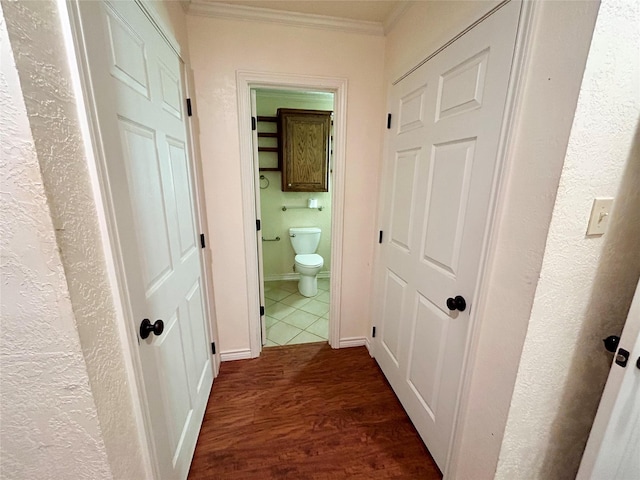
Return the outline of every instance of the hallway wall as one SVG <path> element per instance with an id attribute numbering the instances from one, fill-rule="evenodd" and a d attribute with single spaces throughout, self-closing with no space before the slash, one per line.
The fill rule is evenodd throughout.
<path id="1" fill-rule="evenodd" d="M 508 480 L 526 470 L 532 479 L 575 478 L 611 364 L 613 355 L 604 349 L 601 339 L 621 334 L 640 273 L 640 145 L 632 145 L 640 117 L 640 4 L 635 0 L 602 0 L 583 79 L 545 249 L 545 255 L 532 309 L 507 424 L 496 478 Z M 586 228 L 595 197 L 615 197 L 607 232 L 601 236 L 585 236 Z"/>
<path id="2" fill-rule="evenodd" d="M 108 242 L 97 184 L 90 143 L 82 124 L 83 112 L 77 111 L 83 95 L 73 77 L 77 61 L 66 54 L 72 40 L 66 12 L 58 11 L 63 2 L 45 0 L 36 2 L 3 2 L 4 15 L 11 45 L 2 37 L 2 46 L 13 51 L 20 82 L 22 107 L 29 125 L 34 157 L 21 160 L 11 179 L 30 195 L 25 204 L 22 189 L 15 192 L 19 216 L 1 224 L 12 231 L 3 240 L 16 241 L 16 234 L 42 235 L 36 240 L 10 245 L 31 267 L 12 273 L 17 281 L 26 276 L 6 297 L 3 285 L 2 302 L 19 301 L 18 305 L 3 303 L 3 332 L 9 327 L 16 336 L 2 345 L 2 417 L 15 418 L 17 423 L 2 422 L 3 473 L 18 471 L 15 478 L 76 478 L 80 479 L 149 478 L 152 469 L 147 448 L 124 331 L 125 326 L 112 287 L 117 290 L 108 257 Z M 144 1 L 156 11 L 166 26 L 184 42 L 184 13 L 178 4 Z M 12 155 L 26 155 L 21 143 L 10 151 Z M 11 368 L 5 368 L 5 360 L 12 360 Z M 11 139 L 20 143 L 26 138 L 22 136 Z M 2 59 L 3 72 L 10 64 Z M 14 314 L 7 321 L 5 311 Z M 38 164 L 34 170 L 28 160 Z M 12 110 L 2 108 L 2 115 Z M 5 456 L 6 448 L 13 450 Z"/>
<path id="3" fill-rule="evenodd" d="M 363 337 L 368 333 L 372 260 L 375 241 L 375 207 L 371 205 L 377 194 L 382 135 L 385 120 L 382 81 L 384 37 L 245 21 L 188 16 L 190 51 L 195 80 L 208 216 L 212 249 L 215 296 L 221 351 L 247 351 L 250 346 L 242 200 L 236 83 L 236 71 L 241 70 L 339 77 L 348 78 L 346 160 L 341 327 L 340 337 Z"/>
<path id="4" fill-rule="evenodd" d="M 1 279 L 2 340 L 0 350 L 0 470 L 6 479 L 63 478 L 106 480 L 113 478 L 79 337 L 49 203 L 46 196 L 35 144 L 10 43 L 3 11 L 0 5 L 0 163 L 1 170 L 0 237 L 2 254 Z"/>

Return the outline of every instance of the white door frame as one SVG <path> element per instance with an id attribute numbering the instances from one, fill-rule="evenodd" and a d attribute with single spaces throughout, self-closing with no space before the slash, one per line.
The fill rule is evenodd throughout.
<path id="1" fill-rule="evenodd" d="M 103 235 L 105 262 L 108 270 L 118 327 L 122 340 L 122 349 L 130 392 L 134 403 L 133 408 L 146 468 L 153 478 L 160 478 L 152 431 L 152 420 L 149 413 L 148 400 L 145 392 L 141 361 L 139 354 L 138 334 L 132 314 L 126 284 L 126 280 L 115 220 L 115 210 L 111 197 L 106 169 L 106 159 L 94 99 L 96 94 L 90 76 L 88 59 L 89 55 L 83 35 L 83 27 L 79 10 L 78 0 L 58 0 L 60 11 L 67 15 L 69 32 L 65 31 L 72 38 L 67 38 L 71 66 L 72 76 L 77 75 L 78 86 L 83 96 L 78 99 L 79 120 L 83 127 L 89 166 L 89 172 L 99 196 L 96 200 L 96 213 Z M 196 230 L 207 233 L 206 212 L 200 154 L 196 141 L 198 126 L 196 117 L 187 117 L 186 134 L 189 153 L 197 222 Z M 194 91 L 191 70 L 182 53 L 181 46 L 147 0 L 134 0 L 139 7 L 181 60 L 183 65 L 184 94 L 191 98 Z M 210 248 L 200 248 L 201 269 L 206 291 L 204 304 L 206 321 L 206 331 L 210 342 L 217 339 L 217 325 L 212 321 L 214 312 L 212 288 L 213 282 L 210 258 Z M 214 378 L 218 375 L 220 360 L 219 349 L 212 357 L 212 366 Z"/>
<path id="2" fill-rule="evenodd" d="M 258 246 L 255 233 L 256 221 L 255 195 L 256 196 L 251 128 L 251 88 L 260 88 L 301 91 L 321 91 L 334 93 L 334 159 L 331 192 L 332 205 L 331 260 L 329 343 L 332 348 L 340 348 L 340 318 L 342 266 L 345 164 L 346 154 L 346 127 L 347 79 L 343 78 L 245 71 L 237 71 L 237 82 L 238 108 L 242 189 L 244 220 L 244 235 L 248 300 L 248 309 L 251 358 L 259 357 L 262 347 L 261 342 L 259 300 Z"/>

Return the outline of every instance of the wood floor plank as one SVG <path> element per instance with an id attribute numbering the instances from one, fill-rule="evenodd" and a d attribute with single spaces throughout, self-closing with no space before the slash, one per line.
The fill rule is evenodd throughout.
<path id="1" fill-rule="evenodd" d="M 219 480 L 286 479 L 304 480 L 345 479 L 442 479 L 441 474 L 375 362 L 364 347 L 333 350 L 325 343 L 268 348 L 256 359 L 223 363 L 214 384 L 189 475 L 189 480 Z"/>

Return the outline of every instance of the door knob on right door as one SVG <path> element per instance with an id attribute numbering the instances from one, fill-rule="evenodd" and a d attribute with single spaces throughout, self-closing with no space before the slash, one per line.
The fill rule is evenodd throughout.
<path id="1" fill-rule="evenodd" d="M 446 304 L 449 309 L 449 310 L 453 311 L 457 310 L 463 312 L 466 308 L 466 303 L 465 299 L 461 296 L 457 296 L 453 298 L 451 298 L 451 297 L 446 300 Z"/>
<path id="2" fill-rule="evenodd" d="M 164 330 L 164 323 L 161 319 L 157 320 L 152 325 L 149 319 L 145 319 L 141 322 L 139 334 L 142 339 L 145 339 L 149 337 L 151 333 L 155 334 L 157 336 L 161 335 Z"/>

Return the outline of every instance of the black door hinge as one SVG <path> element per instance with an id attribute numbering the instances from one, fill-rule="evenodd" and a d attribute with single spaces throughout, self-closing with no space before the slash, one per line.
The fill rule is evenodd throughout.
<path id="1" fill-rule="evenodd" d="M 216 349 L 215 342 L 212 342 L 211 344 L 211 348 L 212 354 L 216 355 Z"/>
<path id="2" fill-rule="evenodd" d="M 628 360 L 629 356 L 629 352 L 623 348 L 619 348 L 614 360 L 616 364 L 622 367 L 626 367 Z"/>
<path id="3" fill-rule="evenodd" d="M 257 219 L 256 221 L 256 225 L 257 231 L 261 231 L 261 223 L 260 219 Z"/>
<path id="4" fill-rule="evenodd" d="M 206 246 L 205 238 L 205 234 L 200 234 L 200 240 L 201 248 L 203 248 L 203 250 Z"/>
<path id="5" fill-rule="evenodd" d="M 186 99 L 187 110 L 187 114 L 190 118 L 192 115 L 192 108 L 191 99 L 189 98 Z"/>
<path id="6" fill-rule="evenodd" d="M 383 231 L 379 231 L 379 244 L 382 244 L 383 236 Z"/>
<path id="7" fill-rule="evenodd" d="M 252 131 L 253 131 L 257 130 L 257 126 L 256 117 L 251 116 L 251 125 Z"/>
<path id="8" fill-rule="evenodd" d="M 388 113 L 387 118 L 387 129 L 391 129 L 391 120 L 392 116 L 391 113 Z"/>
<path id="9" fill-rule="evenodd" d="M 260 306 L 260 316 L 264 316 L 265 314 L 265 308 L 264 306 Z"/>
<path id="10" fill-rule="evenodd" d="M 376 329 L 375 325 L 372 329 L 372 338 L 375 338 L 376 334 Z"/>

